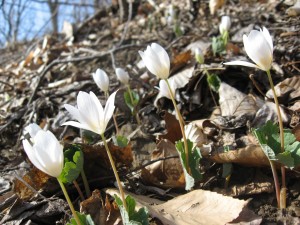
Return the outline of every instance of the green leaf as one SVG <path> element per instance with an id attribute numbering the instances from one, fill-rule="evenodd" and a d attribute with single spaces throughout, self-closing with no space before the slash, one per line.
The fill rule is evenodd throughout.
<path id="1" fill-rule="evenodd" d="M 199 164 L 201 157 L 200 149 L 196 146 L 194 147 L 192 142 L 189 140 L 187 140 L 188 146 L 188 156 L 189 160 L 188 161 L 189 165 L 187 165 L 187 163 L 185 151 L 184 146 L 184 142 L 180 140 L 181 141 L 176 142 L 176 148 L 179 153 L 181 163 L 183 167 L 184 174 L 186 183 L 185 189 L 187 190 L 191 190 L 191 189 L 194 185 L 196 181 L 198 181 L 202 179 L 202 175 L 200 171 L 199 170 Z M 190 170 L 191 174 L 188 173 L 188 170 Z"/>
<path id="2" fill-rule="evenodd" d="M 209 74 L 207 77 L 207 81 L 209 86 L 213 91 L 218 92 L 218 91 L 220 87 L 221 81 L 219 77 L 215 74 Z"/>
<path id="3" fill-rule="evenodd" d="M 223 163 L 222 177 L 225 178 L 227 178 L 230 174 L 231 176 L 232 170 L 232 163 Z"/>
<path id="4" fill-rule="evenodd" d="M 179 22 L 176 22 L 174 25 L 173 29 L 176 36 L 177 37 L 181 37 L 183 34 L 184 33 L 181 27 Z"/>
<path id="5" fill-rule="evenodd" d="M 284 129 L 284 152 L 281 152 L 280 137 L 279 130 L 278 126 L 269 121 L 262 127 L 254 130 L 253 132 L 260 144 L 264 152 L 269 160 L 277 161 L 290 168 L 300 165 L 300 142 L 296 141 L 296 139 L 294 135 L 290 129 Z"/>
<path id="6" fill-rule="evenodd" d="M 225 47 L 226 47 L 227 44 L 229 39 L 229 35 L 228 31 L 227 31 L 223 32 L 223 34 L 221 36 L 221 38 Z"/>
<path id="7" fill-rule="evenodd" d="M 136 204 L 135 200 L 129 194 L 125 199 L 128 211 L 125 210 L 122 200 L 116 195 L 114 195 L 115 199 L 116 202 L 120 210 L 121 215 L 123 222 L 123 224 L 128 225 L 147 225 L 149 224 L 148 217 L 148 211 L 145 207 L 141 208 L 137 211 L 135 210 Z"/>
<path id="8" fill-rule="evenodd" d="M 84 161 L 83 154 L 79 146 L 77 145 L 73 145 L 64 151 L 64 167 L 61 174 L 59 178 L 63 183 L 70 183 L 77 179 L 83 168 Z"/>
<path id="9" fill-rule="evenodd" d="M 291 168 L 294 167 L 294 160 L 290 152 L 286 152 L 285 150 L 285 152 L 277 154 L 276 159 L 278 159 L 279 162 Z"/>
<path id="10" fill-rule="evenodd" d="M 126 137 L 122 136 L 113 136 L 112 140 L 113 140 L 114 145 L 118 146 L 122 148 L 126 147 L 128 145 L 129 141 Z"/>
<path id="11" fill-rule="evenodd" d="M 226 53 L 226 46 L 224 44 L 222 37 L 213 37 L 212 40 L 212 48 L 214 56 L 217 54 L 222 54 Z"/>
<path id="12" fill-rule="evenodd" d="M 76 212 L 77 215 L 81 223 L 81 225 L 95 225 L 90 215 L 89 214 L 87 215 L 79 213 L 81 212 Z M 77 221 L 72 217 L 68 223 L 65 225 L 79 225 L 75 222 Z"/>
<path id="13" fill-rule="evenodd" d="M 137 92 L 131 90 L 127 90 L 124 94 L 124 96 L 125 102 L 130 109 L 132 113 L 133 115 L 135 111 L 135 108 L 137 105 L 139 101 L 139 96 Z M 131 92 L 131 97 L 130 95 Z M 132 100 L 131 98 L 132 95 Z"/>

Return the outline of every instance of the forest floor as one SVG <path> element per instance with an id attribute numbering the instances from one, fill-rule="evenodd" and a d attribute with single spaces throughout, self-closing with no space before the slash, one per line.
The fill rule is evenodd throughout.
<path id="1" fill-rule="evenodd" d="M 149 222 L 153 224 L 300 224 L 300 166 L 286 170 L 287 198 L 287 210 L 278 210 L 273 179 L 269 163 L 251 130 L 264 125 L 268 120 L 278 121 L 266 72 L 252 68 L 237 66 L 226 66 L 222 63 L 238 59 L 249 61 L 243 47 L 242 35 L 266 26 L 273 38 L 274 52 L 271 72 L 282 108 L 285 128 L 291 129 L 299 142 L 300 106 L 300 26 L 299 15 L 291 9 L 292 1 L 240 1 L 232 0 L 227 2 L 211 16 L 207 2 L 197 1 L 190 5 L 185 1 L 177 1 L 175 9 L 178 18 L 168 25 L 167 11 L 169 7 L 166 0 L 154 6 L 147 1 L 133 4 L 132 15 L 127 5 L 124 10 L 124 21 L 119 21 L 120 11 L 117 6 L 100 10 L 81 24 L 75 25 L 65 24 L 64 35 L 49 35 L 27 43 L 19 43 L 0 50 L 0 116 L 0 224 L 65 224 L 69 219 L 70 212 L 56 181 L 34 168 L 24 153 L 22 142 L 24 127 L 33 122 L 53 132 L 66 148 L 76 142 L 84 154 L 84 167 L 93 195 L 86 200 L 81 199 L 74 185 L 68 185 L 68 190 L 77 210 L 91 214 L 95 224 L 117 224 L 120 216 L 111 196 L 116 193 L 113 174 L 99 136 L 72 127 L 60 125 L 71 118 L 64 108 L 64 104 L 76 105 L 76 97 L 79 91 L 94 92 L 104 104 L 105 97 L 93 80 L 92 75 L 99 67 L 109 75 L 111 93 L 118 89 L 115 114 L 119 129 L 118 134 L 129 138 L 129 144 L 124 147 L 114 145 L 112 139 L 109 144 L 126 191 L 135 198 L 139 206 L 146 206 L 149 211 Z M 138 52 L 154 42 L 166 48 L 171 60 L 171 71 L 170 78 L 174 79 L 176 87 L 176 100 L 186 123 L 194 123 L 201 137 L 198 143 L 202 156 L 200 167 L 203 178 L 195 184 L 192 191 L 185 191 L 182 167 L 174 143 L 182 138 L 171 100 L 162 96 L 157 88 L 159 80 L 147 71 Z M 140 98 L 137 109 L 142 124 L 137 124 L 122 96 L 126 89 L 117 79 L 115 73 L 117 66 L 129 71 L 131 88 L 139 94 Z M 231 17 L 230 39 L 224 52 L 214 55 L 211 46 L 212 38 L 218 36 L 220 19 L 223 14 Z M 221 79 L 220 88 L 216 92 L 210 89 L 205 71 L 215 74 Z M 194 48 L 201 48 L 205 55 L 205 61 L 202 66 L 194 60 Z M 111 120 L 104 136 L 108 138 L 115 136 L 118 131 Z M 83 190 L 82 181 L 79 177 L 77 182 Z M 174 32 L 174 23 L 179 23 L 178 29 Z M 133 18 L 127 21 L 128 14 Z"/>

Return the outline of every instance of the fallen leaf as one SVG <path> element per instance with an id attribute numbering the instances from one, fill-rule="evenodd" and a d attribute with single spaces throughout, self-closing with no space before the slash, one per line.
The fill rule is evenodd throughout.
<path id="1" fill-rule="evenodd" d="M 166 139 L 170 141 L 174 144 L 174 143 L 182 138 L 182 135 L 180 126 L 179 122 L 174 115 L 171 114 L 166 111 L 164 111 L 163 118 L 165 121 L 166 134 L 158 136 L 159 140 Z"/>
<path id="2" fill-rule="evenodd" d="M 221 115 L 224 116 L 239 116 L 243 115 L 251 118 L 255 115 L 258 109 L 257 105 L 256 104 L 256 100 L 251 96 L 245 94 L 236 89 L 229 85 L 223 82 L 222 82 L 219 89 L 219 102 L 221 110 Z"/>
<path id="3" fill-rule="evenodd" d="M 210 0 L 209 2 L 209 6 L 211 15 L 214 15 L 218 9 L 222 7 L 224 5 L 225 1 L 223 0 Z"/>
<path id="4" fill-rule="evenodd" d="M 213 151 L 212 155 L 207 157 L 212 161 L 218 163 L 237 163 L 242 165 L 251 166 L 268 166 L 269 162 L 267 158 L 259 145 L 251 144 L 250 144 L 245 147 L 234 150 L 225 151 L 223 147 L 217 149 L 217 150 Z"/>
<path id="5" fill-rule="evenodd" d="M 90 197 L 82 202 L 80 204 L 80 212 L 85 214 L 89 214 L 92 218 L 95 224 L 95 225 L 106 224 L 106 221 L 107 217 L 110 212 L 111 211 L 106 211 L 106 208 L 103 207 L 103 202 L 100 191 L 97 189 L 93 191 L 91 197 Z"/>
<path id="6" fill-rule="evenodd" d="M 157 149 L 153 151 L 151 156 L 151 160 L 154 160 L 171 156 L 175 156 L 177 158 L 172 158 L 164 160 L 160 160 L 150 165 L 143 169 L 141 177 L 143 181 L 151 185 L 168 188 L 184 188 L 185 183 L 184 180 L 183 172 L 181 164 L 178 157 L 177 159 L 178 153 L 174 144 L 166 139 L 162 139 L 157 145 Z"/>
<path id="7" fill-rule="evenodd" d="M 170 74 L 171 74 L 179 70 L 185 66 L 188 62 L 189 61 L 191 60 L 192 56 L 191 51 L 190 50 L 177 54 L 176 55 L 173 59 L 171 63 L 170 69 L 171 68 L 172 68 L 170 72 Z"/>
<path id="8" fill-rule="evenodd" d="M 264 124 L 269 120 L 278 121 L 276 106 L 274 102 L 268 102 L 254 96 L 245 94 L 227 84 L 222 81 L 219 91 L 219 102 L 221 110 L 221 115 L 224 117 L 231 117 L 233 116 L 237 118 L 244 119 L 243 126 L 249 119 L 253 127 L 258 127 Z M 288 120 L 288 115 L 281 107 L 282 119 L 285 124 Z"/>
<path id="9" fill-rule="evenodd" d="M 243 212 L 244 211 L 251 212 L 246 206 L 248 201 L 236 199 L 213 192 L 204 190 L 195 190 L 185 194 L 174 198 L 166 202 L 162 202 L 145 196 L 137 195 L 130 193 L 130 195 L 137 201 L 137 208 L 143 207 L 147 207 L 148 210 L 151 217 L 159 219 L 164 225 L 181 225 L 185 224 L 194 225 L 208 225 L 206 224 L 223 225 L 238 219 Z M 250 217 L 243 221 L 248 222 L 259 220 L 262 219 L 252 213 L 249 213 Z M 115 194 L 120 195 L 115 189 L 107 189 L 106 192 L 112 196 Z"/>
<path id="10" fill-rule="evenodd" d="M 176 93 L 176 90 L 181 88 L 185 86 L 189 81 L 193 74 L 194 68 L 195 67 L 192 67 L 185 69 L 173 75 L 172 77 L 168 78 L 169 82 L 172 83 L 172 88 Z M 154 104 L 157 108 L 157 101 L 162 97 L 164 97 L 163 93 L 161 93 L 160 90 L 155 100 L 154 99 Z"/>
<path id="11" fill-rule="evenodd" d="M 28 186 L 29 185 L 37 191 L 44 187 L 50 178 L 50 176 L 37 169 L 38 168 L 34 167 L 26 174 L 22 178 L 24 182 L 20 180 L 19 179 L 15 179 L 14 184 L 14 189 L 15 193 L 19 196 L 20 199 L 27 200 L 33 197 L 36 193 L 31 190 Z M 23 183 L 26 181 L 26 184 Z"/>
<path id="12" fill-rule="evenodd" d="M 293 4 L 295 5 L 291 7 L 286 10 L 286 14 L 288 14 L 288 16 L 293 17 L 299 16 L 300 14 L 300 0 L 297 0 L 295 4 Z"/>
<path id="13" fill-rule="evenodd" d="M 300 77 L 298 76 L 293 76 L 295 77 L 288 78 L 281 82 L 276 85 L 275 88 L 276 93 L 279 100 L 280 102 L 280 98 L 283 102 L 291 101 L 295 99 L 300 97 Z M 273 93 L 271 89 L 266 93 L 266 95 L 267 97 L 273 99 Z"/>

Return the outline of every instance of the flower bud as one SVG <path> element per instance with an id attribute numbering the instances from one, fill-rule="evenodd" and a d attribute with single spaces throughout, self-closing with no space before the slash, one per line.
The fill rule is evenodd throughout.
<path id="1" fill-rule="evenodd" d="M 122 83 L 126 85 L 128 85 L 129 81 L 129 77 L 128 72 L 127 73 L 124 69 L 120 68 L 116 68 L 116 73 L 118 80 Z"/>
<path id="2" fill-rule="evenodd" d="M 91 74 L 93 75 L 93 78 L 98 87 L 104 92 L 107 92 L 109 88 L 109 79 L 105 71 L 101 70 L 102 69 L 98 69 L 97 68 L 96 73 Z"/>
<path id="3" fill-rule="evenodd" d="M 199 64 L 203 64 L 204 62 L 204 55 L 201 49 L 200 48 L 196 48 L 194 52 L 195 52 L 195 56 L 196 60 Z"/>
<path id="4" fill-rule="evenodd" d="M 231 24 L 231 20 L 229 16 L 222 16 L 220 25 L 219 26 L 219 30 L 221 34 L 222 34 L 227 31 L 228 32 L 230 28 Z"/>

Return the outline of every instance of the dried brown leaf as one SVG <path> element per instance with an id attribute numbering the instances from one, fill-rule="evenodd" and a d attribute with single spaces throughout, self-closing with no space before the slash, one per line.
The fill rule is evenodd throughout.
<path id="1" fill-rule="evenodd" d="M 189 50 L 184 52 L 183 52 L 176 55 L 173 59 L 171 63 L 171 68 L 172 68 L 170 73 L 172 74 L 173 73 L 184 67 L 188 62 L 189 61 L 191 60 L 192 56 L 191 51 Z"/>
<path id="2" fill-rule="evenodd" d="M 150 217 L 157 218 L 165 225 L 181 225 L 185 224 L 194 225 L 202 225 L 212 224 L 216 225 L 220 224 L 224 225 L 232 221 L 237 220 L 244 210 L 248 210 L 246 207 L 248 201 L 235 199 L 231 197 L 225 196 L 214 192 L 202 190 L 196 190 L 177 197 L 164 203 L 145 196 L 135 195 L 131 193 L 129 194 L 136 200 L 138 209 L 140 207 L 146 206 L 149 211 Z M 250 222 L 261 218 L 249 213 L 250 217 L 244 220 L 244 222 Z M 108 189 L 106 192 L 110 194 L 110 195 L 119 194 L 115 189 Z"/>
<path id="3" fill-rule="evenodd" d="M 265 166 L 269 165 L 269 162 L 267 158 L 259 145 L 251 144 L 250 144 L 246 146 L 247 147 L 236 149 L 237 150 L 224 151 L 224 148 L 220 148 L 216 151 L 214 151 L 212 155 L 208 157 L 208 158 L 214 162 L 221 163 L 236 163 L 249 166 Z"/>
<path id="4" fill-rule="evenodd" d="M 219 102 L 221 109 L 222 116 L 239 116 L 243 115 L 251 117 L 253 117 L 256 113 L 258 109 L 255 99 L 251 96 L 249 96 L 243 93 L 229 85 L 223 82 L 222 82 L 219 89 L 219 95 L 220 97 Z"/>
<path id="5" fill-rule="evenodd" d="M 107 216 L 110 212 L 111 211 L 107 211 L 106 208 L 103 207 L 103 202 L 100 191 L 96 189 L 92 192 L 92 196 L 80 203 L 80 212 L 87 214 L 89 214 L 92 218 L 95 224 L 96 225 L 105 224 L 107 217 Z"/>
<path id="6" fill-rule="evenodd" d="M 166 134 L 162 135 L 159 136 L 159 140 L 166 139 L 174 143 L 182 138 L 182 135 L 179 122 L 178 121 L 175 116 L 165 111 L 162 117 L 165 121 L 165 127 L 167 131 Z"/>
<path id="7" fill-rule="evenodd" d="M 283 81 L 279 83 L 275 86 L 276 93 L 278 98 L 281 99 L 289 101 L 293 101 L 292 100 L 300 97 L 300 77 L 298 76 L 293 76 L 295 77 L 288 78 Z M 266 97 L 273 98 L 273 93 L 271 89 L 266 93 Z"/>
<path id="8" fill-rule="evenodd" d="M 169 188 L 184 188 L 184 183 L 183 172 L 181 164 L 179 158 L 169 158 L 171 159 L 161 160 L 156 162 L 150 165 L 143 169 L 141 177 L 146 183 L 157 186 Z M 168 140 L 164 139 L 159 142 L 157 146 L 157 150 L 153 151 L 151 156 L 151 160 L 154 160 L 171 156 L 178 156 L 178 153 L 174 144 Z"/>
<path id="9" fill-rule="evenodd" d="M 46 174 L 34 167 L 25 175 L 24 175 L 22 179 L 26 182 L 26 184 L 23 182 L 17 179 L 14 182 L 14 190 L 15 192 L 19 197 L 21 199 L 27 200 L 33 197 L 36 193 L 31 190 L 28 186 L 29 185 L 37 191 L 44 187 L 49 179 L 50 179 L 50 176 Z"/>

